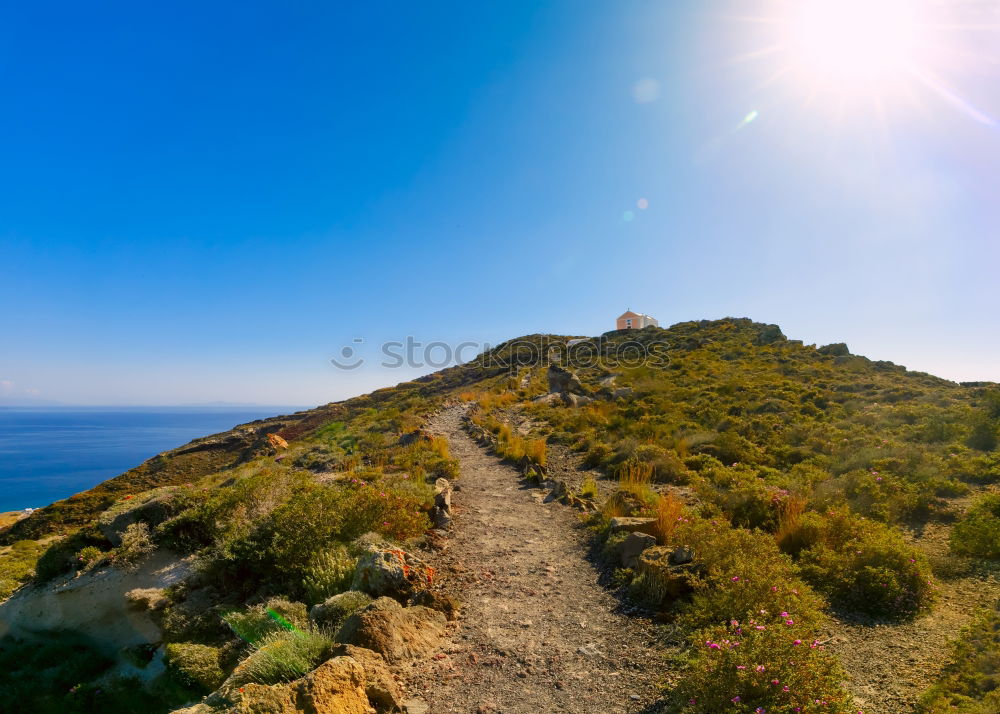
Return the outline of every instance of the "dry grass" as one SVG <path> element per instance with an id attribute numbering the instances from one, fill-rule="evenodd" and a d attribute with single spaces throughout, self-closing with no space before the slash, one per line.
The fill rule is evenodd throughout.
<path id="1" fill-rule="evenodd" d="M 789 495 L 781 505 L 778 520 L 778 526 L 774 537 L 780 547 L 789 537 L 798 532 L 801 517 L 805 511 L 808 499 L 802 496 Z"/>
<path id="2" fill-rule="evenodd" d="M 448 440 L 443 436 L 435 436 L 431 439 L 430 446 L 432 451 L 440 457 L 444 459 L 450 459 L 450 453 Z"/>
<path id="3" fill-rule="evenodd" d="M 581 486 L 580 497 L 591 500 L 596 500 L 599 494 L 597 482 L 592 476 L 588 476 L 584 480 Z"/>
<path id="4" fill-rule="evenodd" d="M 525 451 L 528 458 L 533 462 L 541 466 L 545 466 L 547 462 L 547 447 L 544 439 L 536 439 L 527 441 Z"/>
<path id="5" fill-rule="evenodd" d="M 669 543 L 678 524 L 683 515 L 684 505 L 671 490 L 659 497 L 656 506 L 656 518 L 655 529 L 659 542 L 665 545 Z"/>
<path id="6" fill-rule="evenodd" d="M 618 470 L 619 488 L 623 491 L 634 495 L 644 500 L 651 500 L 654 494 L 650 486 L 653 474 L 653 465 L 631 459 L 622 464 Z"/>
<path id="7" fill-rule="evenodd" d="M 488 411 L 496 407 L 506 406 L 515 403 L 517 399 L 516 395 L 510 391 L 506 391 L 501 393 L 487 393 L 480 395 L 478 402 L 481 408 Z"/>

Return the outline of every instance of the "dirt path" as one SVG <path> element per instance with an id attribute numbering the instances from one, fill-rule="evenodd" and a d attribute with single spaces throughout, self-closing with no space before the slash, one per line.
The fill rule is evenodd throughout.
<path id="1" fill-rule="evenodd" d="M 446 574 L 445 580 L 464 608 L 450 646 L 434 660 L 416 663 L 408 679 L 409 696 L 425 701 L 431 714 L 474 713 L 533 714 L 563 712 L 586 714 L 655 711 L 657 676 L 665 671 L 653 645 L 654 633 L 651 623 L 615 612 L 618 602 L 597 583 L 598 575 L 587 559 L 584 535 L 576 526 L 578 512 L 556 503 L 540 504 L 536 491 L 525 489 L 517 472 L 483 450 L 461 428 L 462 407 L 450 407 L 431 422 L 430 430 L 448 436 L 452 453 L 461 463 L 460 491 L 453 495 L 454 527 L 446 549 L 437 556 L 437 564 Z"/>

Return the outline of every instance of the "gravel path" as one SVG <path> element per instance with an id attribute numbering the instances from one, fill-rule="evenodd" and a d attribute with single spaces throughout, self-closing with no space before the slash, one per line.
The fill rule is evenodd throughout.
<path id="1" fill-rule="evenodd" d="M 539 492 L 524 488 L 518 473 L 482 449 L 460 428 L 464 409 L 460 406 L 446 408 L 430 422 L 430 430 L 448 437 L 452 454 L 461 464 L 460 490 L 453 497 L 454 527 L 444 549 L 434 557 L 444 584 L 462 604 L 462 616 L 445 651 L 431 660 L 415 663 L 407 678 L 408 696 L 417 698 L 410 710 L 417 713 L 425 701 L 431 714 L 470 713 L 537 714 L 555 712 L 620 714 L 656 711 L 657 679 L 665 672 L 654 645 L 654 629 L 650 622 L 616 613 L 617 600 L 598 584 L 598 575 L 587 558 L 585 535 L 578 526 L 578 512 L 556 503 L 540 504 Z"/>

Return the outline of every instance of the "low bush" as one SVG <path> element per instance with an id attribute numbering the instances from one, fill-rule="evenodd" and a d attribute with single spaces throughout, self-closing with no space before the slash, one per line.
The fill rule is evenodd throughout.
<path id="1" fill-rule="evenodd" d="M 921 698 L 918 711 L 925 714 L 937 714 L 945 712 L 956 712 L 960 714 L 993 714 L 1000 711 L 1000 610 L 995 608 L 979 615 L 970 627 L 966 628 L 953 643 L 951 660 L 936 683 Z"/>
<path id="2" fill-rule="evenodd" d="M 809 534 L 789 534 L 787 542 L 796 542 L 803 547 L 799 554 L 799 566 L 803 577 L 841 607 L 879 617 L 896 620 L 909 618 L 929 608 L 934 598 L 934 589 L 930 567 L 925 556 L 905 543 L 898 531 L 878 522 L 862 519 L 847 512 L 834 510 L 822 517 L 815 516 L 803 521 L 802 529 L 809 528 Z"/>
<path id="3" fill-rule="evenodd" d="M 1000 494 L 993 493 L 982 496 L 973 505 L 968 512 L 952 529 L 950 541 L 952 551 L 958 555 L 994 559 L 1000 559 Z"/>
<path id="4" fill-rule="evenodd" d="M 205 693 L 210 692 L 217 688 L 226 677 L 219 665 L 219 652 L 218 648 L 205 645 L 189 643 L 170 643 L 165 646 L 164 661 L 168 671 L 182 684 Z"/>
<path id="5" fill-rule="evenodd" d="M 283 598 L 273 598 L 264 603 L 239 611 L 232 611 L 225 614 L 222 619 L 236 635 L 249 644 L 255 645 L 264 641 L 267 636 L 276 633 L 306 629 L 309 625 L 305 604 L 293 602 Z"/>
<path id="6" fill-rule="evenodd" d="M 34 575 L 36 564 L 44 549 L 37 542 L 30 540 L 21 540 L 15 542 L 7 552 L 0 554 L 0 600 L 4 599 Z"/>
<path id="7" fill-rule="evenodd" d="M 277 631 L 265 635 L 260 642 L 255 645 L 255 651 L 241 663 L 235 675 L 240 682 L 255 682 L 261 684 L 275 684 L 294 680 L 302 676 L 330 657 L 336 645 L 329 636 L 316 632 L 288 631 Z"/>
<path id="8" fill-rule="evenodd" d="M 333 596 L 313 608 L 310 613 L 310 619 L 322 630 L 334 635 L 348 617 L 366 607 L 372 602 L 372 597 L 362 592 L 349 590 Z"/>
<path id="9" fill-rule="evenodd" d="M 852 698 L 841 686 L 844 676 L 834 657 L 825 652 L 822 646 L 786 625 L 777 611 L 781 607 L 777 597 L 766 615 L 742 623 L 737 621 L 700 630 L 696 636 L 687 667 L 673 696 L 682 712 L 713 714 L 720 712 L 748 713 L 820 711 L 846 714 L 857 710 L 851 708 Z"/>
<path id="10" fill-rule="evenodd" d="M 130 524 L 122 535 L 122 543 L 112 552 L 111 559 L 115 565 L 128 570 L 135 569 L 149 555 L 157 548 L 151 537 L 149 528 L 147 524 L 140 522 Z"/>
<path id="11" fill-rule="evenodd" d="M 356 560 L 350 556 L 345 546 L 336 546 L 317 555 L 309 567 L 303 582 L 307 603 L 313 604 L 321 602 L 332 596 L 349 589 L 354 572 Z"/>

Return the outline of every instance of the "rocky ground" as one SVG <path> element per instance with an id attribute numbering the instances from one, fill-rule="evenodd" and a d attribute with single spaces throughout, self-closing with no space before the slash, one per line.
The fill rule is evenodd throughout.
<path id="1" fill-rule="evenodd" d="M 453 456 L 461 462 L 460 490 L 453 495 L 454 528 L 433 563 L 464 610 L 462 617 L 453 627 L 449 644 L 433 659 L 415 662 L 406 674 L 409 712 L 536 714 L 540 712 L 615 713 L 654 711 L 663 667 L 657 657 L 654 626 L 648 621 L 621 613 L 617 600 L 598 583 L 598 574 L 588 560 L 585 534 L 579 527 L 579 512 L 557 503 L 541 503 L 540 492 L 526 488 L 517 471 L 486 452 L 461 429 L 462 406 L 446 408 L 430 423 L 430 430 L 448 436 Z"/>

